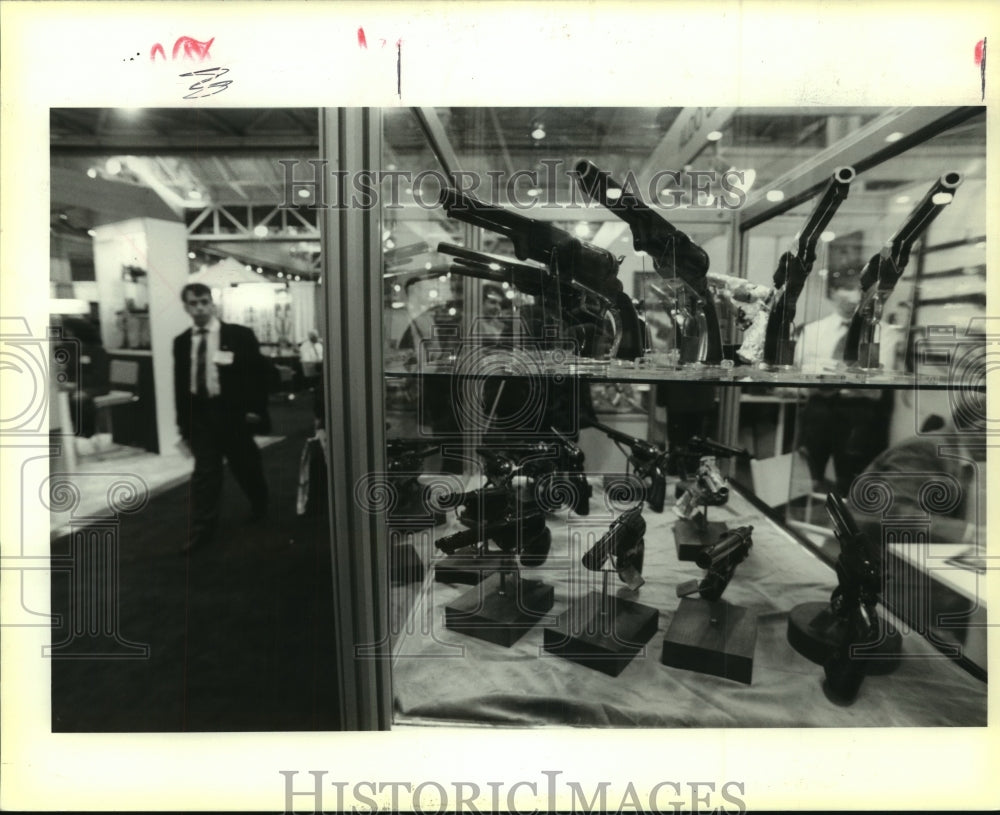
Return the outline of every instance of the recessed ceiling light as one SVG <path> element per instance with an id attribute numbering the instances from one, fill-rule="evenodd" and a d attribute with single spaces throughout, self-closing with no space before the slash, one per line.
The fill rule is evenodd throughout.
<path id="1" fill-rule="evenodd" d="M 256 271 L 259 275 L 260 274 L 264 271 L 263 270 L 261 266 L 257 266 L 259 267 L 256 267 Z"/>
<path id="2" fill-rule="evenodd" d="M 282 271 L 278 271 L 277 273 L 277 277 L 279 278 L 283 278 L 284 277 L 284 273 Z"/>
<path id="3" fill-rule="evenodd" d="M 96 178 L 98 174 L 97 168 L 91 167 L 86 171 L 88 176 L 92 179 Z"/>
<path id="4" fill-rule="evenodd" d="M 91 237 L 95 237 L 96 235 L 96 231 L 92 228 L 87 230 L 87 234 Z"/>
<path id="5" fill-rule="evenodd" d="M 495 262 L 491 262 L 488 266 L 489 269 L 493 271 L 500 271 L 501 269 L 502 268 L 500 264 Z"/>
<path id="6" fill-rule="evenodd" d="M 399 293 L 402 289 L 402 288 L 400 284 L 394 284 L 393 287 L 393 291 Z"/>
<path id="7" fill-rule="evenodd" d="M 260 237 L 266 237 L 268 234 L 268 227 L 265 225 L 257 225 L 253 231 L 255 236 Z"/>
<path id="8" fill-rule="evenodd" d="M 245 270 L 249 272 L 253 270 L 251 265 L 247 264 L 246 266 L 245 264 Z"/>
<path id="9" fill-rule="evenodd" d="M 543 125 L 539 123 L 535 125 L 534 129 L 531 132 L 531 137 L 536 140 L 543 140 L 546 136 L 546 132 Z"/>
<path id="10" fill-rule="evenodd" d="M 439 297 L 439 293 L 437 289 L 432 289 L 428 291 L 428 297 L 431 299 L 436 299 Z"/>
<path id="11" fill-rule="evenodd" d="M 785 196 L 784 191 L 777 189 L 767 191 L 765 196 L 766 200 L 772 202 L 779 202 L 783 200 Z"/>
<path id="12" fill-rule="evenodd" d="M 723 137 L 723 132 L 716 130 L 710 132 L 706 135 L 706 139 L 711 142 L 718 141 Z"/>
<path id="13" fill-rule="evenodd" d="M 901 139 L 904 135 L 904 133 L 896 131 L 889 134 L 885 137 L 885 141 L 891 143 L 895 142 Z"/>
<path id="14" fill-rule="evenodd" d="M 425 262 L 424 267 L 425 270 L 429 270 L 432 268 L 432 264 L 429 260 L 428 262 Z"/>
<path id="15" fill-rule="evenodd" d="M 514 299 L 516 295 L 514 291 L 513 290 L 508 288 L 505 294 L 506 298 L 512 300 Z"/>
<path id="16" fill-rule="evenodd" d="M 826 242 L 831 242 L 836 237 L 836 233 L 828 230 L 821 233 L 819 237 L 821 241 Z"/>
<path id="17" fill-rule="evenodd" d="M 297 193 L 298 197 L 303 198 L 309 198 L 311 194 L 310 190 L 305 188 L 300 188 Z"/>
<path id="18" fill-rule="evenodd" d="M 457 313 L 457 309 L 454 307 L 452 307 L 448 309 L 448 314 L 451 316 L 455 316 Z"/>
<path id="19" fill-rule="evenodd" d="M 188 253 L 188 258 L 192 260 L 196 259 L 197 256 L 195 252 L 191 251 L 189 252 Z"/>
<path id="20" fill-rule="evenodd" d="M 301 279 L 300 275 L 295 275 L 294 280 L 296 281 L 300 281 Z"/>

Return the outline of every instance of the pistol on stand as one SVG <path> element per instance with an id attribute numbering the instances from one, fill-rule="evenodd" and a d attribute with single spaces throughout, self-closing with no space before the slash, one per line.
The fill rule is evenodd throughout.
<path id="1" fill-rule="evenodd" d="M 811 602 L 800 604 L 790 612 L 786 637 L 793 648 L 811 661 L 824 666 L 825 676 L 824 691 L 832 701 L 847 705 L 855 699 L 866 674 L 886 674 L 898 667 L 901 650 L 901 634 L 888 626 L 876 613 L 883 582 L 882 555 L 859 529 L 840 496 L 831 491 L 827 496 L 826 506 L 840 549 L 835 568 L 838 582 L 829 603 Z"/>
<path id="2" fill-rule="evenodd" d="M 760 337 L 760 324 L 745 333 L 742 345 L 737 353 L 742 360 L 752 363 L 762 362 L 768 365 L 788 366 L 793 364 L 795 355 L 794 322 L 799 297 L 815 261 L 817 242 L 840 206 L 848 196 L 849 186 L 856 176 L 854 168 L 846 165 L 835 170 L 826 189 L 816 204 L 802 229 L 797 236 L 794 248 L 781 256 L 772 280 L 772 288 L 765 302 L 767 317 Z"/>
<path id="3" fill-rule="evenodd" d="M 860 276 L 861 298 L 848 328 L 843 360 L 848 366 L 863 369 L 876 369 L 880 367 L 881 320 L 884 307 L 906 267 L 912 246 L 944 208 L 953 200 L 955 192 L 962 181 L 962 174 L 950 171 L 939 178 L 884 247 L 869 259 Z"/>
<path id="4" fill-rule="evenodd" d="M 744 607 L 732 605 L 721 598 L 738 565 L 746 559 L 753 545 L 752 536 L 753 527 L 748 525 L 729 531 L 714 544 L 701 552 L 695 563 L 707 572 L 701 580 L 687 581 L 677 587 L 677 595 L 682 598 L 665 636 L 661 662 L 666 665 L 710 674 L 751 684 L 757 625 L 755 613 Z M 692 599 L 693 594 L 699 594 L 701 599 Z"/>
<path id="5" fill-rule="evenodd" d="M 682 561 L 696 560 L 703 549 L 711 545 L 729 530 L 723 521 L 708 521 L 708 507 L 726 505 L 729 497 L 728 482 L 719 469 L 716 457 L 732 457 L 751 458 L 749 451 L 694 435 L 675 456 L 682 479 L 675 489 L 676 501 L 672 510 L 679 519 L 672 525 L 678 559 Z M 693 476 L 688 476 L 689 461 L 694 455 L 699 457 Z"/>
<path id="6" fill-rule="evenodd" d="M 602 576 L 601 591 L 592 590 L 581 596 L 572 598 L 566 611 L 557 618 L 554 625 L 544 630 L 544 646 L 546 651 L 613 676 L 620 674 L 642 647 L 655 635 L 658 628 L 659 613 L 657 609 L 610 593 L 610 576 L 616 572 L 631 593 L 636 593 L 644 583 L 641 573 L 644 556 L 644 539 L 646 524 L 642 516 L 642 504 L 638 504 L 615 519 L 606 532 L 583 556 L 582 564 L 590 572 L 599 572 Z"/>
<path id="7" fill-rule="evenodd" d="M 455 189 L 447 188 L 441 191 L 440 201 L 448 216 L 502 235 L 511 241 L 517 261 L 535 261 L 540 267 L 517 264 L 505 259 L 441 243 L 437 249 L 460 259 L 454 271 L 500 282 L 508 282 L 524 293 L 543 297 L 547 304 L 554 300 L 558 311 L 577 319 L 591 315 L 595 306 L 608 306 L 616 321 L 616 339 L 608 353 L 619 358 L 632 359 L 642 354 L 641 325 L 632 301 L 625 293 L 617 276 L 620 260 L 607 250 L 583 241 L 553 224 L 533 219 L 501 207 L 488 204 Z"/>
<path id="8" fill-rule="evenodd" d="M 598 421 L 591 419 L 586 423 L 603 433 L 616 443 L 629 448 L 626 457 L 635 474 L 644 481 L 646 501 L 654 512 L 662 512 L 665 504 L 668 454 L 665 450 L 651 443 L 610 427 Z"/>
<path id="9" fill-rule="evenodd" d="M 709 258 L 704 249 L 636 196 L 623 189 L 609 174 L 588 161 L 580 161 L 575 168 L 578 185 L 589 200 L 596 201 L 610 210 L 628 225 L 632 233 L 634 250 L 645 252 L 652 258 L 656 272 L 664 279 L 678 278 L 690 287 L 697 296 L 705 321 L 708 340 L 697 359 L 681 357 L 681 362 L 701 362 L 718 365 L 722 359 L 721 331 L 714 301 L 707 280 Z"/>
<path id="10" fill-rule="evenodd" d="M 551 535 L 542 512 L 523 513 L 517 501 L 509 503 L 501 518 L 482 521 L 474 526 L 439 539 L 434 544 L 449 556 L 436 565 L 436 580 L 443 582 L 479 583 L 445 606 L 445 626 L 451 630 L 509 648 L 550 610 L 554 602 L 554 588 L 538 580 L 521 577 L 518 565 L 533 566 L 543 564 L 549 551 Z M 447 569 L 444 563 L 471 549 L 473 553 Z M 490 540 L 498 546 L 499 551 L 490 551 Z"/>

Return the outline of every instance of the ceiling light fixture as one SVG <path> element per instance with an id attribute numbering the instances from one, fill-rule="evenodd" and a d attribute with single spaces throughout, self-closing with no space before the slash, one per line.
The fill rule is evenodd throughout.
<path id="1" fill-rule="evenodd" d="M 188 193 L 189 199 L 196 200 L 201 200 L 203 196 L 201 191 L 197 189 L 191 189 Z"/>
<path id="2" fill-rule="evenodd" d="M 711 142 L 715 142 L 720 140 L 723 136 L 723 132 L 716 130 L 710 132 L 706 135 L 706 139 Z"/>
<path id="3" fill-rule="evenodd" d="M 92 228 L 87 230 L 87 234 L 91 237 L 96 237 L 96 231 Z"/>
<path id="4" fill-rule="evenodd" d="M 766 200 L 770 202 L 779 202 L 783 200 L 785 196 L 784 191 L 777 189 L 767 191 L 765 196 Z"/>
<path id="5" fill-rule="evenodd" d="M 940 192 L 931 197 L 932 204 L 936 206 L 941 206 L 949 204 L 953 199 L 953 194 L 948 192 Z"/>
<path id="6" fill-rule="evenodd" d="M 268 227 L 262 224 L 255 227 L 253 231 L 255 236 L 262 238 L 268 236 Z"/>
<path id="7" fill-rule="evenodd" d="M 895 198 L 895 203 L 900 204 L 906 204 L 911 201 L 911 197 L 908 195 L 900 195 Z"/>
<path id="8" fill-rule="evenodd" d="M 97 168 L 91 167 L 86 171 L 89 178 L 93 179 L 97 177 L 98 173 Z"/>
<path id="9" fill-rule="evenodd" d="M 546 132 L 543 123 L 535 123 L 534 127 L 530 134 L 533 139 L 538 140 L 543 140 L 546 136 Z"/>
<path id="10" fill-rule="evenodd" d="M 310 197 L 311 193 L 309 189 L 304 188 L 300 188 L 297 193 L 298 197 L 305 199 Z"/>
<path id="11" fill-rule="evenodd" d="M 120 173 L 122 169 L 122 164 L 118 158 L 109 158 L 105 164 L 105 168 L 108 173 L 112 175 L 116 175 Z"/>
<path id="12" fill-rule="evenodd" d="M 190 251 L 189 253 L 188 251 L 188 258 L 191 260 L 195 260 L 197 256 L 195 252 L 194 251 Z"/>
<path id="13" fill-rule="evenodd" d="M 895 142 L 901 139 L 904 135 L 904 133 L 896 131 L 889 134 L 885 137 L 885 141 L 889 143 Z"/>
<path id="14" fill-rule="evenodd" d="M 821 233 L 819 237 L 820 240 L 828 243 L 835 239 L 836 233 L 828 230 Z"/>
<path id="15" fill-rule="evenodd" d="M 277 273 L 277 277 L 280 278 L 284 278 L 284 274 L 282 271 L 278 271 Z"/>
<path id="16" fill-rule="evenodd" d="M 572 230 L 577 237 L 586 238 L 590 236 L 590 226 L 585 222 L 578 222 Z"/>

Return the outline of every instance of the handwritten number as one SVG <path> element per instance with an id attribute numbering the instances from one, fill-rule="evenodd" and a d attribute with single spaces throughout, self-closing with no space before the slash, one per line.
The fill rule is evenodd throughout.
<path id="1" fill-rule="evenodd" d="M 229 72 L 227 68 L 215 67 L 181 74 L 181 77 L 199 76 L 203 78 L 191 85 L 188 89 L 191 93 L 184 95 L 183 99 L 193 99 L 211 96 L 226 90 L 233 80 L 211 81 L 220 77 Z"/>

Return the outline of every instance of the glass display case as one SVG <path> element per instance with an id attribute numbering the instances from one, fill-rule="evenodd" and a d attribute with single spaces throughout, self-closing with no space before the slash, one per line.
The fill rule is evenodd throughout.
<path id="1" fill-rule="evenodd" d="M 377 599 L 371 636 L 378 641 L 377 726 L 443 723 L 628 727 L 974 725 L 986 723 L 985 603 L 976 588 L 985 546 L 986 359 L 990 343 L 985 280 L 985 115 L 982 108 L 805 108 L 422 108 L 351 114 L 371 118 L 354 144 L 382 169 L 379 210 L 356 247 L 378 284 L 366 296 L 381 304 L 382 325 L 366 329 L 383 390 L 373 398 L 373 443 L 355 489 L 374 541 L 365 566 Z M 349 325 L 352 293 L 341 287 L 341 319 Z M 352 214 L 328 214 L 342 237 Z M 328 134 L 326 145 L 349 153 L 352 143 Z"/>

